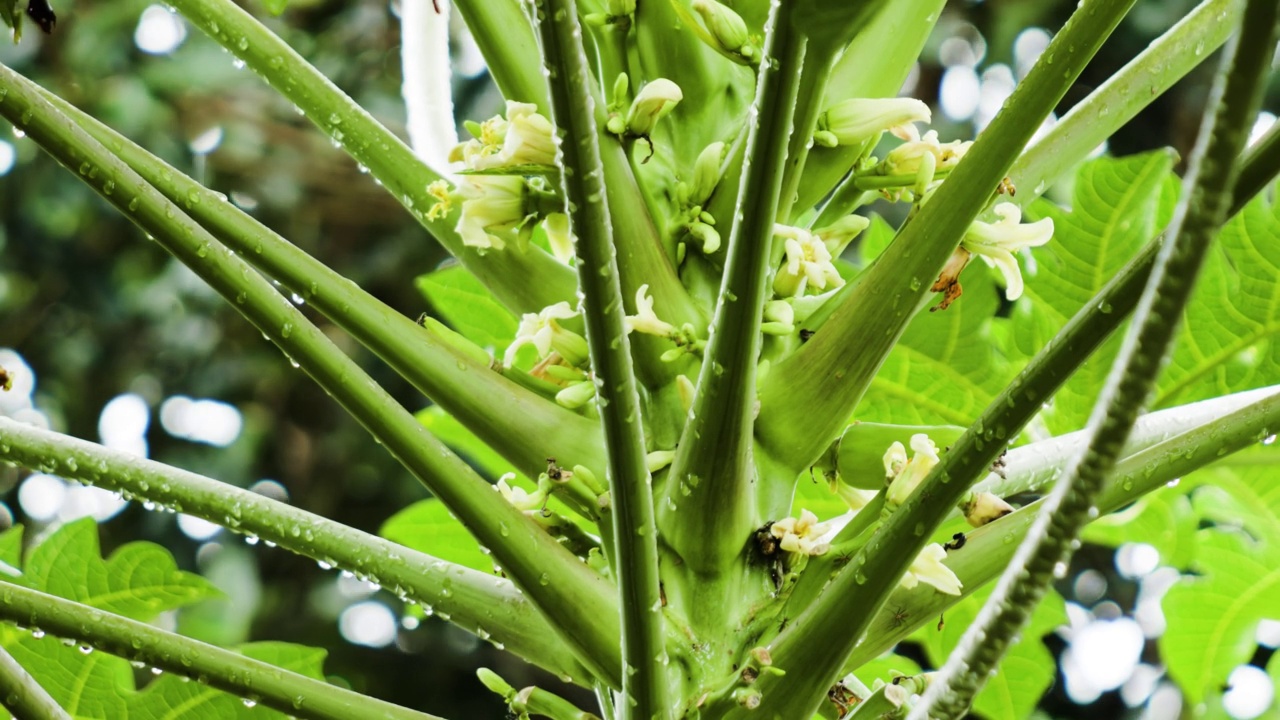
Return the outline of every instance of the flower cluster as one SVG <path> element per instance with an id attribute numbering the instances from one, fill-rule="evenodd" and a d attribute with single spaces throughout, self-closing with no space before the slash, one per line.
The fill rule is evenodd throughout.
<path id="1" fill-rule="evenodd" d="M 800 297 L 810 290 L 820 292 L 842 286 L 844 281 L 834 264 L 834 260 L 853 239 L 870 224 L 867 219 L 857 215 L 848 215 L 832 225 L 810 231 L 802 228 L 778 224 L 774 229 L 774 234 L 784 240 L 784 261 L 774 280 L 774 292 L 781 297 Z"/>
<path id="2" fill-rule="evenodd" d="M 895 441 L 886 452 L 883 459 L 888 487 L 886 498 L 886 507 L 896 508 L 905 502 L 940 460 L 935 443 L 925 433 L 916 433 L 909 441 L 915 455 L 908 460 L 906 450 L 900 442 Z"/>
<path id="3" fill-rule="evenodd" d="M 808 510 L 802 510 L 798 517 L 790 517 L 774 522 L 769 529 L 774 538 L 779 539 L 779 547 L 784 551 L 798 555 L 815 556 L 825 554 L 830 548 L 827 535 L 833 530 L 831 521 L 819 523 L 816 515 Z"/>

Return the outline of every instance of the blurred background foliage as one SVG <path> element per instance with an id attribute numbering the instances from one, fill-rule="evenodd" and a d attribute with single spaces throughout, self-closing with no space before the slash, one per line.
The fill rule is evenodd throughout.
<path id="1" fill-rule="evenodd" d="M 269 494 L 373 533 L 391 514 L 425 495 L 424 490 L 309 380 L 203 284 L 7 125 L 0 127 L 0 365 L 27 377 L 0 399 L 0 411 Z M 397 203 L 282 99 L 165 7 L 142 0 L 62 3 L 52 37 L 29 26 L 20 44 L 0 43 L 0 60 L 60 94 L 203 182 L 410 317 L 429 308 L 412 281 L 445 261 L 444 254 Z M 226 592 L 228 600 L 209 602 L 164 620 L 184 633 L 221 644 L 281 639 L 330 649 L 325 671 L 336 681 L 398 703 L 458 718 L 502 718 L 504 706 L 474 681 L 474 666 L 493 666 L 516 686 L 548 680 L 479 640 L 434 619 L 406 618 L 397 598 L 301 558 L 88 489 L 4 466 L 0 471 L 0 524 L 25 523 L 32 538 L 84 514 L 99 518 L 104 552 L 138 537 L 166 544 L 184 569 L 200 572 Z M 906 90 L 935 106 L 934 124 L 944 139 L 970 137 L 984 126 L 1049 37 L 1077 4 L 1068 0 L 951 2 Z M 280 18 L 270 18 L 261 4 L 248 5 L 348 93 L 396 131 L 403 130 L 397 6 L 381 0 L 293 0 Z M 1190 76 L 1113 137 L 1109 148 L 1119 156 L 1170 144 L 1184 157 L 1192 142 L 1210 77 L 1206 66 Z M 1060 588 L 1067 600 L 1116 618 L 1134 610 L 1141 585 L 1132 573 L 1118 571 L 1113 550 L 1092 546 L 1081 552 Z M 1063 112 L 1191 8 L 1190 0 L 1143 0 L 1063 102 Z M 1156 682 L 1070 695 L 1060 676 L 1041 707 L 1054 717 L 1140 717 Z M 484 74 L 482 62 L 459 28 L 455 93 L 459 119 L 489 117 L 501 101 Z M 322 326 L 411 410 L 428 402 L 324 321 Z"/>

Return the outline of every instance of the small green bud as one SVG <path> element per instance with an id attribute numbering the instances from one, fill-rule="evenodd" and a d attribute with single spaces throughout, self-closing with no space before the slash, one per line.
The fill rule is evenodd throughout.
<path id="1" fill-rule="evenodd" d="M 629 16 L 634 14 L 637 5 L 636 0 L 607 0 L 606 5 L 606 9 L 608 14 L 613 17 Z"/>
<path id="2" fill-rule="evenodd" d="M 481 668 L 477 670 L 477 676 L 486 688 L 508 700 L 514 697 L 516 691 L 499 676 L 495 673 L 487 668 Z"/>
<path id="3" fill-rule="evenodd" d="M 721 167 L 726 157 L 726 147 L 724 142 L 713 142 L 702 151 L 695 162 L 693 183 L 690 196 L 692 203 L 701 205 L 710 197 L 721 177 Z"/>
<path id="4" fill-rule="evenodd" d="M 766 334 L 778 336 L 788 335 L 794 332 L 794 310 L 791 304 L 782 300 L 776 300 L 765 303 L 763 316 L 765 321 L 761 327 L 761 331 Z"/>
<path id="5" fill-rule="evenodd" d="M 758 61 L 759 56 L 758 51 L 751 42 L 746 23 L 740 15 L 727 6 L 715 0 L 694 0 L 692 7 L 702 18 L 710 35 L 711 40 L 716 49 L 725 54 L 737 56 L 752 64 Z"/>
<path id="6" fill-rule="evenodd" d="M 702 247 L 703 253 L 709 255 L 716 252 L 719 248 L 721 243 L 721 239 L 719 234 L 712 226 L 700 221 L 693 221 L 688 226 L 689 234 L 702 243 Z"/>
<path id="7" fill-rule="evenodd" d="M 646 137 L 652 132 L 658 121 L 672 110 L 684 98 L 681 89 L 673 82 L 664 78 L 658 78 L 646 84 L 636 96 L 629 109 L 626 121 L 626 130 L 633 135 Z"/>
<path id="8" fill-rule="evenodd" d="M 841 218 L 830 225 L 815 230 L 814 234 L 820 238 L 833 257 L 838 257 L 853 239 L 870 225 L 870 220 L 854 213 Z"/>
<path id="9" fill-rule="evenodd" d="M 594 381 L 586 380 L 569 386 L 559 392 L 556 396 L 557 403 L 570 409 L 576 409 L 585 405 L 594 398 L 596 390 Z"/>
<path id="10" fill-rule="evenodd" d="M 669 450 L 665 451 L 657 451 L 646 454 L 646 462 L 647 468 L 650 473 L 655 473 L 670 465 L 674 458 L 676 452 Z"/>

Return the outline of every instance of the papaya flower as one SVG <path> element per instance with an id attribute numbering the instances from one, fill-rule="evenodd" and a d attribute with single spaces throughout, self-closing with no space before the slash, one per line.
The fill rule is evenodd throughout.
<path id="1" fill-rule="evenodd" d="M 834 265 L 832 253 L 819 236 L 805 229 L 778 224 L 773 231 L 778 236 L 784 238 L 785 259 L 774 280 L 774 292 L 781 297 L 799 297 L 807 290 L 823 291 L 829 287 L 839 287 L 845 284 Z"/>
<path id="2" fill-rule="evenodd" d="M 914 561 L 899 583 L 905 588 L 912 589 L 922 583 L 929 585 L 946 594 L 960 596 L 963 585 L 952 570 L 941 562 L 946 556 L 946 551 L 939 543 L 932 543 L 924 548 Z"/>

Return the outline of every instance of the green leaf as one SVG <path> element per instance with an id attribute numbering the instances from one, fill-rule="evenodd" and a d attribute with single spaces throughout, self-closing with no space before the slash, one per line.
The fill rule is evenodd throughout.
<path id="1" fill-rule="evenodd" d="M 820 475 L 815 473 L 812 477 L 802 475 L 796 487 L 795 496 L 792 504 L 793 512 L 798 514 L 801 509 L 806 509 L 812 512 L 821 520 L 827 520 L 848 512 L 849 508 L 842 499 L 831 491 L 829 485 Z"/>
<path id="2" fill-rule="evenodd" d="M 1156 405 L 1161 407 L 1273 384 L 1280 375 L 1280 343 L 1274 342 L 1280 331 L 1280 284 L 1275 281 L 1280 268 L 1280 208 L 1261 194 L 1224 227 L 1207 259 L 1192 302 L 1184 314 L 1184 325 L 1171 359 L 1161 378 Z"/>
<path id="3" fill-rule="evenodd" d="M 916 675 L 922 672 L 922 668 L 913 660 L 892 653 L 888 653 L 866 663 L 856 670 L 857 678 L 870 688 L 876 679 L 889 683 L 895 676 L 909 676 Z"/>
<path id="4" fill-rule="evenodd" d="M 248 708 L 242 699 L 217 690 L 200 683 L 187 682 L 170 675 L 164 675 L 147 686 L 134 700 L 130 707 L 129 720 L 215 720 L 221 718 L 285 718 L 283 714 L 267 708 Z M 327 652 L 321 649 L 279 642 L 260 642 L 243 645 L 237 649 L 246 656 L 323 681 L 323 662 Z"/>
<path id="5" fill-rule="evenodd" d="M 64 525 L 32 551 L 24 566 L 24 580 L 32 587 L 110 612 L 143 621 L 151 620 L 162 612 L 220 595 L 218 589 L 201 576 L 179 570 L 167 550 L 154 544 L 139 541 L 119 547 L 105 563 L 100 557 L 96 523 L 89 517 Z"/>
<path id="6" fill-rule="evenodd" d="M 461 334 L 482 347 L 492 348 L 495 354 L 500 355 L 513 340 L 518 326 L 517 321 L 471 273 L 459 265 L 453 265 L 417 278 L 416 283 L 419 289 L 444 320 Z"/>
<path id="7" fill-rule="evenodd" d="M 289 0 L 262 0 L 263 4 L 270 13 L 277 16 L 282 14 L 288 5 Z"/>
<path id="8" fill-rule="evenodd" d="M 1086 526 L 1082 536 L 1085 541 L 1115 547 L 1131 542 L 1140 542 L 1152 545 L 1159 552 L 1162 565 L 1183 569 L 1189 566 L 1194 555 L 1197 518 L 1183 488 L 1162 488 L 1147 496 L 1123 511 L 1102 517 Z"/>
<path id="9" fill-rule="evenodd" d="M 493 563 L 461 522 L 454 518 L 440 501 L 433 497 L 415 503 L 393 515 L 381 528 L 380 534 L 389 540 L 433 556 L 485 572 L 493 572 Z"/>
<path id="10" fill-rule="evenodd" d="M 16 525 L 0 534 L 0 561 L 18 569 L 21 565 L 22 546 L 24 535 L 24 529 L 22 525 Z"/>
<path id="11" fill-rule="evenodd" d="M 1235 667 L 1248 661 L 1254 652 L 1256 626 L 1263 617 L 1280 618 L 1275 599 L 1280 593 L 1280 564 L 1277 560 L 1277 548 L 1261 545 L 1239 532 L 1205 529 L 1197 535 L 1198 552 L 1195 566 L 1203 575 L 1186 576 L 1165 595 L 1163 606 L 1167 621 L 1167 630 L 1160 640 L 1161 654 L 1172 678 L 1177 681 L 1189 702 L 1194 705 L 1222 686 Z"/>
<path id="12" fill-rule="evenodd" d="M 1052 242 L 1033 251 L 1034 267 L 1024 274 L 1026 281 L 1025 301 L 1016 302 L 1010 321 L 1010 344 L 1005 346 L 1012 359 L 1030 358 L 1048 343 L 1070 318 L 1162 228 L 1171 216 L 1173 200 L 1172 154 L 1165 150 L 1122 158 L 1099 158 L 1083 165 L 1077 175 L 1070 211 L 1043 200 L 1031 205 L 1030 213 L 1052 217 L 1056 228 Z M 1052 406 L 1040 415 L 1054 435 L 1082 427 L 1089 415 L 1119 347 L 1120 333 L 1116 333 L 1088 360 L 1054 397 Z"/>
<path id="13" fill-rule="evenodd" d="M 973 711 L 993 720 L 1013 720 L 1030 716 L 1040 698 L 1052 682 L 1055 674 L 1055 661 L 1040 639 L 1066 622 L 1064 600 L 1055 592 L 1050 592 L 1037 607 L 1019 641 L 1011 647 L 999 666 L 996 675 L 989 680 L 974 702 Z M 911 638 L 921 643 L 933 667 L 940 667 L 974 620 L 991 591 L 989 586 L 962 600 L 946 612 L 944 626 L 940 632 L 932 622 L 922 626 Z"/>
<path id="14" fill-rule="evenodd" d="M 1000 355 L 991 333 L 992 320 L 999 305 L 999 295 L 989 271 L 982 262 L 972 262 L 963 275 L 964 296 L 947 310 L 938 312 L 923 312 L 917 315 L 874 379 L 856 413 L 856 420 L 902 424 L 950 424 L 968 426 L 1002 388 L 1011 371 Z M 871 258 L 892 236 L 892 231 L 880 218 L 874 218 L 862 245 L 863 258 Z M 932 284 L 936 278 L 918 278 L 922 284 Z"/>
<path id="15" fill-rule="evenodd" d="M 267 708 L 247 707 L 241 698 L 167 674 L 155 678 L 140 692 L 136 689 L 134 669 L 123 659 L 68 640 L 55 639 L 35 630 L 30 631 L 0 626 L 0 642 L 74 718 L 93 720 L 282 720 L 287 716 Z M 220 594 L 216 588 L 199 576 L 178 570 L 170 554 L 160 546 L 139 542 L 122 546 L 105 563 L 99 554 L 96 524 L 89 518 L 64 525 L 31 551 L 20 582 L 34 588 L 137 619 L 148 620 L 163 612 Z M 291 644 L 270 642 L 245 645 L 238 649 L 247 656 L 320 679 L 325 651 Z M 23 528 L 18 526 L 0 535 L 0 559 L 17 566 Z M 11 717 L 0 709 L 0 718 Z"/>

